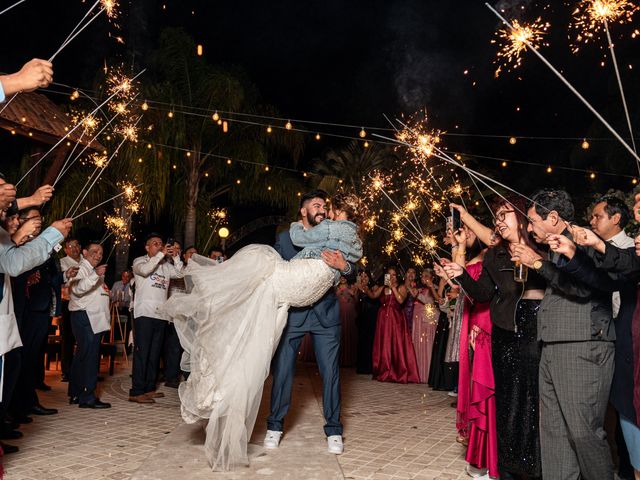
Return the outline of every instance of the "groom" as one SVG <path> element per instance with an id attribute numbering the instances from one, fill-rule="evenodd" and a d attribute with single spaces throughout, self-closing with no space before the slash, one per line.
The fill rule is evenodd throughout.
<path id="1" fill-rule="evenodd" d="M 283 423 L 290 406 L 296 359 L 302 339 L 307 332 L 311 334 L 318 366 L 323 382 L 323 413 L 326 421 L 324 429 L 328 442 L 329 453 L 343 454 L 342 432 L 343 428 L 340 420 L 340 383 L 339 370 L 340 326 L 339 303 L 332 288 L 324 297 L 310 307 L 290 309 L 287 323 L 271 365 L 273 378 L 271 397 L 270 414 L 267 420 L 268 428 L 264 443 L 264 448 L 273 449 L 278 447 L 283 431 Z M 299 211 L 305 229 L 311 228 L 326 219 L 326 208 L 327 193 L 321 190 L 315 190 L 304 194 L 301 198 Z M 327 265 L 340 271 L 347 276 L 355 276 L 355 267 L 345 260 L 340 251 L 325 251 L 322 255 Z M 288 229 L 279 234 L 274 247 L 286 261 L 292 258 L 302 249 L 293 245 Z"/>

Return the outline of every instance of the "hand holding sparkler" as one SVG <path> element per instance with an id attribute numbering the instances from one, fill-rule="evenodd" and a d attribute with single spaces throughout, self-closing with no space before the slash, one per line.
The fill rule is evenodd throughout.
<path id="1" fill-rule="evenodd" d="M 561 235 L 554 234 L 547 237 L 547 242 L 549 247 L 552 251 L 563 255 L 569 259 L 572 259 L 575 254 L 577 248 L 575 243 L 565 236 Z"/>
<path id="2" fill-rule="evenodd" d="M 6 210 L 12 202 L 14 202 L 16 198 L 16 189 L 14 185 L 8 183 L 4 183 L 0 185 L 0 210 Z"/>
<path id="3" fill-rule="evenodd" d="M 447 259 L 442 258 L 440 261 L 440 265 L 434 262 L 434 267 L 436 274 L 442 278 L 449 279 L 453 279 L 458 277 L 462 275 L 464 268 L 460 265 Z"/>
<path id="4" fill-rule="evenodd" d="M 39 206 L 43 204 L 51 199 L 53 195 L 54 189 L 51 185 L 43 185 L 36 190 L 29 198 L 29 203 L 35 206 Z"/>
<path id="5" fill-rule="evenodd" d="M 37 59 L 33 59 L 28 62 L 16 73 L 0 76 L 1 81 L 5 96 L 20 92 L 28 92 L 47 87 L 53 81 L 53 67 L 51 63 L 45 60 Z"/>
<path id="6" fill-rule="evenodd" d="M 12 240 L 15 244 L 19 246 L 25 243 L 35 235 L 36 235 L 41 231 L 42 225 L 42 219 L 39 215 L 38 217 L 28 218 L 12 236 Z"/>
<path id="7" fill-rule="evenodd" d="M 579 245 L 593 248 L 603 254 L 606 246 L 604 242 L 599 236 L 589 229 L 573 225 L 569 227 L 573 240 L 577 245 Z"/>
<path id="8" fill-rule="evenodd" d="M 106 264 L 96 266 L 94 270 L 97 275 L 101 277 L 103 277 L 104 276 L 106 272 L 107 266 Z"/>
<path id="9" fill-rule="evenodd" d="M 68 218 L 64 218 L 66 219 L 59 220 L 52 223 L 51 226 L 56 229 L 66 238 L 69 234 L 73 225 L 72 223 L 72 219 Z"/>

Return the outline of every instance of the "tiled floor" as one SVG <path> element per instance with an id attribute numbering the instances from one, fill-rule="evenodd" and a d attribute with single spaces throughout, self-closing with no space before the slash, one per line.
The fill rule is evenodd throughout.
<path id="1" fill-rule="evenodd" d="M 325 465 L 312 473 L 302 452 L 308 451 L 312 455 L 324 455 L 321 412 L 321 380 L 314 365 L 301 365 L 298 370 L 294 407 L 299 410 L 290 412 L 289 429 L 278 454 L 290 465 L 302 465 L 295 476 L 280 474 L 269 453 L 259 461 L 273 461 L 267 467 L 245 472 L 242 477 L 379 479 L 468 479 L 464 473 L 463 449 L 455 441 L 455 410 L 449 406 L 452 399 L 442 392 L 433 392 L 424 385 L 381 384 L 347 370 L 342 371 L 345 453 L 341 456 L 324 458 Z M 44 406 L 60 408 L 60 414 L 47 417 L 35 417 L 32 424 L 23 426 L 24 438 L 11 442 L 21 447 L 21 453 L 5 456 L 5 476 L 6 480 L 47 479 L 129 479 L 136 472 L 135 478 L 171 478 L 152 472 L 155 458 L 163 457 L 163 448 L 171 448 L 171 438 L 185 430 L 180 418 L 176 389 L 160 388 L 168 395 L 153 405 L 138 405 L 126 401 L 130 380 L 127 369 L 120 368 L 116 375 L 101 383 L 103 400 L 113 403 L 113 409 L 100 411 L 84 410 L 67 404 L 66 385 L 57 381 L 58 374 L 48 374 L 47 381 L 54 391 L 39 394 Z M 194 455 L 194 462 L 179 466 L 184 479 L 196 478 L 196 462 L 200 473 L 197 477 L 232 478 L 231 474 L 218 474 L 202 470 L 200 451 L 195 448 L 185 456 Z M 258 443 L 264 431 L 263 406 L 252 442 Z M 190 475 L 189 465 L 193 465 L 193 475 Z M 268 383 L 264 394 L 268 400 Z"/>

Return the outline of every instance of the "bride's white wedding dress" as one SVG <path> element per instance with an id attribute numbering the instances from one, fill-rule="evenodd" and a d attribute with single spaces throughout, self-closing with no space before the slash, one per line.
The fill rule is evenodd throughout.
<path id="1" fill-rule="evenodd" d="M 182 404 L 182 416 L 188 424 L 208 418 L 205 447 L 206 456 L 215 470 L 226 470 L 248 464 L 247 447 L 261 400 L 264 382 L 269 372 L 270 362 L 286 324 L 289 307 L 302 307 L 311 305 L 320 299 L 334 283 L 335 272 L 320 259 L 307 258 L 284 261 L 273 248 L 263 245 L 249 245 L 236 253 L 229 261 L 219 264 L 197 254 L 191 257 L 186 273 L 192 279 L 194 286 L 190 294 L 172 296 L 163 308 L 173 319 L 184 347 L 191 355 L 191 372 L 188 380 L 180 385 L 179 393 Z"/>

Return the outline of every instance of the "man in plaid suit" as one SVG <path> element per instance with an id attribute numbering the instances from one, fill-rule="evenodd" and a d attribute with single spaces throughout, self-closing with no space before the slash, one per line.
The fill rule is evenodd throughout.
<path id="1" fill-rule="evenodd" d="M 538 316 L 538 338 L 542 343 L 540 366 L 540 389 L 541 447 L 543 478 L 558 480 L 588 479 L 613 480 L 613 466 L 604 428 L 604 419 L 613 375 L 615 333 L 612 322 L 611 295 L 612 282 L 601 282 L 602 286 L 597 288 L 578 281 L 571 274 L 572 265 L 566 258 L 552 251 L 545 259 L 524 244 L 514 248 L 514 261 L 519 261 L 541 274 L 548 283 Z M 571 238 L 568 225 L 574 218 L 574 208 L 569 194 L 560 190 L 545 190 L 534 195 L 527 213 L 530 220 L 528 229 L 537 243 L 546 243 L 547 236 L 561 234 Z M 594 250 L 588 249 L 583 257 L 592 257 Z"/>

